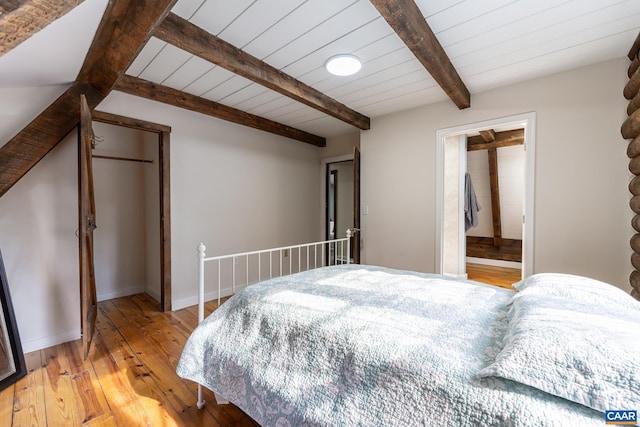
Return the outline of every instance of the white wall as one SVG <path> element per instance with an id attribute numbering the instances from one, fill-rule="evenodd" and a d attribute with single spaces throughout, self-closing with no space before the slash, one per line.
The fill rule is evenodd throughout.
<path id="1" fill-rule="evenodd" d="M 144 292 L 147 280 L 146 275 L 146 222 L 147 210 L 145 192 L 145 169 L 152 169 L 154 165 L 142 163 L 98 158 L 94 158 L 93 164 L 94 185 L 97 227 L 94 232 L 94 263 L 98 301 Z M 143 132 L 127 128 L 100 123 L 93 123 L 94 132 L 100 141 L 92 154 L 139 159 L 144 158 L 144 147 Z M 159 209 L 156 204 L 155 211 Z"/>
<path id="2" fill-rule="evenodd" d="M 534 246 L 534 272 L 552 271 L 586 275 L 612 283 L 629 291 L 628 276 L 631 271 L 629 239 L 633 233 L 629 223 L 633 213 L 629 210 L 627 142 L 620 137 L 620 127 L 626 116 L 626 102 L 622 95 L 629 60 L 622 58 L 473 95 L 470 108 L 460 111 L 449 101 L 373 119 L 371 130 L 361 133 L 362 164 L 362 205 L 369 205 L 369 215 L 362 217 L 364 247 L 362 252 L 363 262 L 430 272 L 435 271 L 435 186 L 436 130 L 533 111 L 537 113 Z"/>
<path id="3" fill-rule="evenodd" d="M 360 131 L 356 131 L 351 133 L 336 137 L 328 138 L 326 142 L 326 147 L 324 147 L 320 150 L 322 158 L 328 158 L 345 155 L 353 154 L 353 147 L 356 147 L 360 148 Z"/>
<path id="4" fill-rule="evenodd" d="M 73 132 L 56 147 L 24 177 L 0 198 L 0 242 L 19 332 L 23 348 L 26 352 L 75 339 L 80 336 L 78 241 L 75 234 L 78 224 L 77 159 L 77 132 Z"/>
<path id="5" fill-rule="evenodd" d="M 146 163 L 94 158 L 93 167 L 97 221 L 98 226 L 94 233 L 96 282 L 98 301 L 145 292 L 159 301 L 161 295 L 160 262 L 160 228 L 158 134 L 95 122 L 92 127 L 100 141 L 92 154 L 148 160 L 154 163 Z"/>
<path id="6" fill-rule="evenodd" d="M 320 190 L 317 179 L 317 169 L 321 150 L 314 146 L 183 110 L 119 93 L 113 93 L 97 109 L 171 126 L 171 167 L 172 300 L 174 309 L 197 303 L 197 244 L 204 242 L 209 256 L 312 241 L 318 238 L 317 225 L 320 221 Z"/>
<path id="7" fill-rule="evenodd" d="M 196 248 L 200 241 L 207 245 L 209 255 L 213 255 L 317 240 L 320 217 L 320 191 L 317 174 L 321 150 L 313 146 L 183 110 L 113 92 L 97 109 L 171 126 L 171 184 L 172 248 L 171 259 L 174 309 L 193 304 L 197 301 Z M 74 232 L 77 227 L 77 161 L 76 136 L 74 131 L 0 199 L 0 240 L 23 347 L 26 352 L 79 338 L 80 328 L 78 274 L 78 244 Z"/>

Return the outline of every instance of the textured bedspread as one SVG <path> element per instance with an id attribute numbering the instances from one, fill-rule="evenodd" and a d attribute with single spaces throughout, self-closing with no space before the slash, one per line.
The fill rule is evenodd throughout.
<path id="1" fill-rule="evenodd" d="M 475 374 L 491 363 L 500 349 L 506 326 L 507 305 L 512 295 L 511 291 L 438 276 L 356 265 L 323 268 L 276 279 L 251 286 L 228 300 L 196 329 L 186 345 L 177 369 L 180 376 L 200 383 L 228 399 L 264 426 L 603 426 L 604 419 L 601 413 L 521 384 L 493 377 L 480 379 Z"/>

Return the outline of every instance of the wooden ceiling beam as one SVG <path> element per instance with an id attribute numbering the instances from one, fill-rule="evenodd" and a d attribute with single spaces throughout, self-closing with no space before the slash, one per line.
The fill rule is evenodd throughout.
<path id="1" fill-rule="evenodd" d="M 251 55 L 200 28 L 171 12 L 154 34 L 158 38 L 190 53 L 224 68 L 230 71 L 338 119 L 362 130 L 370 129 L 370 119 L 345 105 Z"/>
<path id="2" fill-rule="evenodd" d="M 167 132 L 171 133 L 171 127 L 166 125 L 159 124 L 143 120 L 132 118 L 106 112 L 96 110 L 92 110 L 92 118 L 94 122 L 99 122 L 112 125 L 134 129 L 136 130 L 149 131 L 157 133 Z"/>
<path id="3" fill-rule="evenodd" d="M 492 211 L 493 245 L 499 249 L 502 245 L 501 222 L 500 199 L 497 149 L 500 143 L 513 142 L 509 139 L 517 135 L 502 133 L 498 134 L 492 129 L 478 131 L 480 142 L 475 144 L 475 151 L 479 145 L 488 151 L 489 180 L 491 197 Z M 467 151 L 474 151 L 474 149 L 469 149 L 469 137 L 467 140 Z"/>
<path id="4" fill-rule="evenodd" d="M 0 197 L 4 194 L 54 147 L 76 126 L 80 119 L 80 94 L 85 94 L 92 110 L 110 93 L 117 79 L 126 69 L 142 48 L 152 32 L 166 16 L 177 0 L 110 0 L 108 4 L 87 56 L 76 81 L 68 90 L 0 149 Z"/>
<path id="5" fill-rule="evenodd" d="M 470 94 L 435 35 L 427 23 L 422 13 L 413 0 L 370 0 L 380 13 L 394 30 L 459 109 L 470 108 Z"/>
<path id="6" fill-rule="evenodd" d="M 8 52 L 30 37 L 70 11 L 84 1 L 81 0 L 4 0 L 0 6 L 0 57 Z"/>
<path id="7" fill-rule="evenodd" d="M 151 35 L 166 17 L 177 0 L 110 0 L 76 81 L 90 83 L 106 97 L 118 79 L 127 69 L 142 49 Z"/>
<path id="8" fill-rule="evenodd" d="M 76 127 L 80 118 L 80 95 L 85 94 L 89 104 L 93 109 L 103 99 L 102 95 L 89 84 L 74 83 L 55 101 L 19 133 L 0 148 L 0 196 L 3 195 L 70 132 Z"/>
<path id="9" fill-rule="evenodd" d="M 193 95 L 148 81 L 127 75 L 123 75 L 118 81 L 114 89 L 122 92 L 204 114 L 264 131 L 321 147 L 327 146 L 325 138 L 261 117 Z"/>
<path id="10" fill-rule="evenodd" d="M 482 137 L 484 141 L 488 143 L 491 142 L 495 141 L 496 137 L 495 131 L 492 129 L 488 129 L 490 130 L 483 130 L 479 131 L 480 136 Z"/>
<path id="11" fill-rule="evenodd" d="M 5 14 L 13 11 L 17 9 L 25 3 L 29 2 L 31 0 L 4 0 L 3 3 L 0 3 L 0 14 Z"/>
<path id="12" fill-rule="evenodd" d="M 489 170 L 492 211 L 493 240 L 494 246 L 498 248 L 502 246 L 501 221 L 500 199 L 498 163 L 497 149 L 496 147 L 488 149 L 488 160 Z"/>
<path id="13" fill-rule="evenodd" d="M 481 133 L 481 135 L 472 136 L 467 138 L 467 151 L 473 151 L 493 148 L 497 148 L 524 144 L 524 129 L 513 130 L 500 132 L 494 132 L 494 136 L 495 140 L 491 142 L 487 142 Z"/>

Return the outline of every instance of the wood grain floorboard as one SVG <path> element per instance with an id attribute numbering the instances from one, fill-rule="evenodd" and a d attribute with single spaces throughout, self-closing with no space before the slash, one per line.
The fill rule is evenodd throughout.
<path id="1" fill-rule="evenodd" d="M 158 312 L 158 303 L 145 294 L 99 302 L 95 334 L 89 358 L 83 361 L 80 340 L 25 354 L 29 374 L 13 385 L 0 392 L 0 427 L 35 426 L 51 427 L 60 426 L 122 427 L 139 426 L 213 426 L 258 426 L 255 422 L 234 405 L 216 405 L 213 394 L 205 389 L 206 406 L 201 410 L 196 407 L 197 387 L 195 383 L 179 378 L 175 371 L 184 344 L 197 322 L 197 307 L 192 307 L 168 313 Z M 206 304 L 206 314 L 218 308 L 215 301 Z"/>
<path id="2" fill-rule="evenodd" d="M 513 289 L 512 285 L 520 280 L 521 280 L 521 269 L 500 267 L 471 263 L 467 263 L 466 266 L 468 279 L 509 289 Z"/>

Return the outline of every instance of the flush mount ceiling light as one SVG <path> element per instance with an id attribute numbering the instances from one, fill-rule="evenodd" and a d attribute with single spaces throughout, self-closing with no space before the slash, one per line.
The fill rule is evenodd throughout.
<path id="1" fill-rule="evenodd" d="M 342 55 L 337 55 L 330 58 L 327 61 L 325 65 L 327 70 L 332 74 L 338 76 L 347 76 L 352 75 L 359 71 L 362 65 L 359 59 L 353 55 L 347 54 L 340 54 Z"/>

